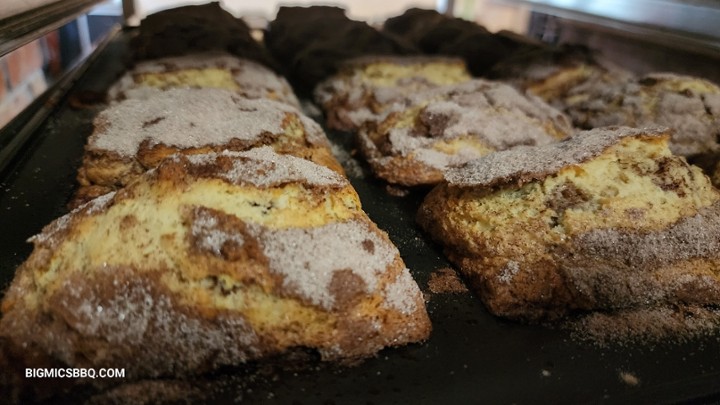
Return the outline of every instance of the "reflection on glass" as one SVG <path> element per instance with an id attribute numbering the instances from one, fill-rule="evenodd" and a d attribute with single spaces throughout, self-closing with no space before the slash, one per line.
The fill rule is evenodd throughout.
<path id="1" fill-rule="evenodd" d="M 92 52 L 94 48 L 105 36 L 115 24 L 121 21 L 120 0 L 114 0 L 102 4 L 91 11 L 55 30 L 5 55 L 0 58 L 0 127 L 4 127 L 9 122 L 45 91 Z"/>

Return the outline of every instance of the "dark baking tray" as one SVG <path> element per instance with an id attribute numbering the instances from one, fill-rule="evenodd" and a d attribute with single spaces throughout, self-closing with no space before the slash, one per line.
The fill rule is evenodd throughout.
<path id="1" fill-rule="evenodd" d="M 620 345 L 602 348 L 573 339 L 568 331 L 508 322 L 489 315 L 477 298 L 468 292 L 452 294 L 428 294 L 428 308 L 434 328 L 430 339 L 425 343 L 384 350 L 378 356 L 351 367 L 325 365 L 311 359 L 303 365 L 277 366 L 254 363 L 180 383 L 192 388 L 188 396 L 169 395 L 166 399 L 213 403 L 318 403 L 335 404 L 531 403 L 664 403 L 691 402 L 708 403 L 720 401 L 720 345 L 717 337 L 699 338 L 682 344 Z M 124 69 L 127 50 L 127 33 L 123 33 L 110 42 L 69 95 L 37 130 L 28 146 L 0 180 L 0 282 L 5 290 L 16 268 L 30 253 L 32 246 L 24 241 L 52 220 L 68 211 L 65 206 L 75 187 L 75 173 L 79 164 L 85 138 L 91 132 L 91 120 L 100 107 L 72 108 L 86 95 L 105 91 Z M 419 189 L 402 198 L 387 194 L 385 184 L 372 178 L 363 166 L 364 175 L 351 178 L 369 215 L 395 242 L 412 273 L 425 293 L 430 273 L 449 265 L 439 248 L 417 229 L 413 218 L 424 192 Z M 88 391 L 77 391 L 55 401 L 79 403 L 95 394 Z M 330 137 L 348 151 L 353 147 L 348 135 L 335 133 Z M 638 378 L 639 384 L 630 384 L 620 378 L 621 373 L 629 373 Z M 119 397 L 95 397 L 103 403 Z M 158 393 L 153 402 L 161 401 L 164 397 Z M 116 366 L 130 368 L 132 363 Z"/>

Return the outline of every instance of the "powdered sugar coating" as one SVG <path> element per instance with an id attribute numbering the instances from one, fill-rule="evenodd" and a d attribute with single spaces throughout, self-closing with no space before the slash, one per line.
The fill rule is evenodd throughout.
<path id="1" fill-rule="evenodd" d="M 209 52 L 176 57 L 163 58 L 140 62 L 113 85 L 108 92 L 110 100 L 117 100 L 121 98 L 145 98 L 153 94 L 152 87 L 142 85 L 136 82 L 135 76 L 151 73 L 162 73 L 193 69 L 199 70 L 213 68 L 226 70 L 230 72 L 242 95 L 248 98 L 269 98 L 272 92 L 279 96 L 274 98 L 294 106 L 299 106 L 299 103 L 286 80 L 268 68 L 253 61 L 236 57 L 222 52 Z"/>
<path id="2" fill-rule="evenodd" d="M 283 286 L 322 308 L 331 309 L 335 303 L 335 298 L 330 291 L 330 284 L 337 271 L 349 270 L 363 281 L 367 292 L 377 291 L 379 278 L 385 274 L 389 265 L 400 256 L 397 249 L 387 241 L 382 238 L 365 223 L 357 221 L 348 221 L 340 223 L 333 223 L 309 229 L 293 228 L 282 230 L 263 229 L 259 231 L 264 254 L 268 257 L 270 270 L 284 277 Z M 371 244 L 372 249 L 364 248 Z"/>
<path id="3" fill-rule="evenodd" d="M 154 284 L 142 278 L 133 278 L 128 274 L 116 275 L 117 269 L 108 268 L 97 270 L 95 277 L 105 277 L 98 283 L 112 286 L 112 295 L 102 296 L 102 290 L 91 283 L 70 279 L 64 282 L 62 287 L 64 299 L 59 300 L 60 310 L 65 309 L 74 315 L 73 328 L 82 336 L 100 338 L 112 347 L 132 347 L 138 354 L 143 353 L 145 366 L 139 364 L 131 370 L 131 376 L 146 374 L 149 370 L 150 376 L 157 377 L 158 368 L 142 371 L 148 365 L 165 364 L 164 370 L 178 370 L 180 373 L 206 366 L 208 361 L 214 364 L 236 364 L 244 361 L 253 355 L 259 342 L 254 330 L 240 317 L 221 315 L 212 321 L 212 328 L 207 321 L 181 310 L 180 306 Z M 71 342 L 56 342 L 58 349 L 66 354 L 60 358 L 68 364 L 77 364 L 72 358 Z M 177 353 L 177 357 L 166 354 Z"/>
<path id="4" fill-rule="evenodd" d="M 605 84 L 576 89 L 570 95 L 584 100 L 570 104 L 565 109 L 579 127 L 591 128 L 612 125 L 625 125 L 639 127 L 650 125 L 662 125 L 672 129 L 670 144 L 670 148 L 674 153 L 686 156 L 701 153 L 715 152 L 720 150 L 720 143 L 716 137 L 720 130 L 720 87 L 703 79 L 666 73 L 653 73 L 637 79 L 624 81 L 611 85 Z"/>
<path id="5" fill-rule="evenodd" d="M 374 85 L 364 78 L 363 68 L 371 64 L 386 63 L 400 66 L 415 65 L 419 67 L 426 65 L 445 65 L 449 68 L 464 67 L 465 63 L 462 59 L 436 56 L 391 56 L 367 56 L 351 59 L 342 63 L 341 72 L 317 85 L 314 92 L 315 100 L 322 106 L 336 99 L 342 99 L 345 105 L 353 107 L 362 107 L 365 103 L 365 97 L 371 96 L 382 105 L 390 100 L 376 97 L 375 93 L 379 91 L 384 93 L 386 97 L 391 94 L 394 99 L 401 95 L 406 95 L 418 90 L 437 86 L 421 75 L 398 78 L 392 85 L 384 86 Z M 384 89 L 393 89 L 390 93 L 384 92 Z"/>
<path id="6" fill-rule="evenodd" d="M 558 132 L 569 134 L 572 130 L 568 119 L 563 113 L 547 104 L 536 96 L 522 94 L 507 84 L 480 79 L 475 79 L 460 84 L 437 86 L 419 91 L 407 92 L 397 88 L 387 88 L 377 89 L 374 93 L 376 101 L 388 106 L 377 113 L 366 107 L 349 112 L 348 117 L 358 124 L 365 122 L 382 122 L 393 113 L 397 113 L 414 108 L 421 108 L 419 116 L 422 123 L 428 125 L 433 119 L 443 124 L 436 124 L 427 130 L 433 131 L 433 137 L 453 138 L 463 134 L 471 134 L 482 138 L 491 146 L 500 149 L 519 144 L 540 144 L 552 142 L 554 139 L 542 125 L 547 122 L 552 124 Z M 424 132 L 415 125 L 416 131 Z"/>
<path id="7" fill-rule="evenodd" d="M 579 164 L 598 156 L 608 148 L 616 144 L 621 140 L 628 137 L 660 137 L 667 136 L 667 129 L 659 127 L 644 128 L 640 129 L 625 127 L 612 127 L 580 132 L 571 137 L 556 143 L 542 146 L 530 147 L 520 147 L 487 155 L 467 163 L 460 167 L 450 169 L 445 172 L 445 179 L 453 186 L 469 187 L 476 186 L 490 187 L 497 185 L 543 178 L 571 165 Z"/>
<path id="8" fill-rule="evenodd" d="M 511 260 L 510 259 L 504 267 L 503 267 L 498 275 L 498 278 L 500 282 L 507 284 L 511 283 L 515 275 L 520 271 L 520 267 L 518 262 Z"/>
<path id="9" fill-rule="evenodd" d="M 404 269 L 397 277 L 394 282 L 387 285 L 385 291 L 385 298 L 384 305 L 392 309 L 394 309 L 404 314 L 411 314 L 417 310 L 417 302 L 422 299 L 422 295 L 415 281 L 412 277 L 408 269 Z"/>
<path id="10" fill-rule="evenodd" d="M 720 251 L 720 202 L 711 206 L 700 209 L 697 214 L 682 219 L 660 232 L 642 233 L 629 232 L 616 229 L 604 229 L 594 230 L 577 237 L 577 248 L 579 253 L 597 257 L 622 258 L 629 267 L 653 269 L 678 261 L 685 261 L 698 258 L 717 258 Z M 697 281 L 698 277 L 690 277 L 692 281 Z M 678 279 L 677 283 L 682 283 L 682 279 Z"/>
<path id="11" fill-rule="evenodd" d="M 362 281 L 363 292 L 367 294 L 381 294 L 384 298 L 383 305 L 407 315 L 416 311 L 421 292 L 406 267 L 380 291 L 379 279 L 388 277 L 388 269 L 400 258 L 397 249 L 366 221 L 355 219 L 309 228 L 296 228 L 274 229 L 250 222 L 246 224 L 247 238 L 258 243 L 268 261 L 269 272 L 282 276 L 282 290 L 291 292 L 306 301 L 332 311 L 336 304 L 336 297 L 332 285 L 334 277 L 340 272 L 350 271 Z M 199 241 L 200 247 L 219 255 L 226 241 L 232 241 L 241 246 L 245 237 L 234 229 L 222 229 L 219 219 L 208 211 L 198 210 L 190 227 L 191 235 Z"/>
<path id="12" fill-rule="evenodd" d="M 250 100 L 242 98 L 230 91 L 217 89 L 171 89 L 159 93 L 150 100 L 129 99 L 112 106 L 100 113 L 95 122 L 96 129 L 88 142 L 87 148 L 91 150 L 113 152 L 126 157 L 135 156 L 142 142 L 149 142 L 150 146 L 160 144 L 182 148 L 193 148 L 211 145 L 223 145 L 234 139 L 253 143 L 266 134 L 277 135 L 284 133 L 283 121 L 288 114 L 301 115 L 298 111 L 286 105 L 268 100 Z M 307 118 L 300 118 L 308 131 L 308 141 L 318 143 L 322 133 L 321 129 Z"/>
<path id="13" fill-rule="evenodd" d="M 183 157 L 188 163 L 197 167 L 213 165 L 220 159 L 232 159 L 232 167 L 228 170 L 222 170 L 220 164 L 202 175 L 216 177 L 224 179 L 234 184 L 250 184 L 260 187 L 270 187 L 276 185 L 295 182 L 301 182 L 308 185 L 339 188 L 349 186 L 348 181 L 341 175 L 325 167 L 306 160 L 289 155 L 277 154 L 269 145 L 241 152 L 229 151 L 214 153 L 191 155 Z M 174 159 L 182 159 L 177 154 Z"/>
<path id="14" fill-rule="evenodd" d="M 533 96 L 524 96 L 508 85 L 482 80 L 474 80 L 466 83 L 450 86 L 444 86 L 414 94 L 394 103 L 386 113 L 377 114 L 376 120 L 391 124 L 395 113 L 402 114 L 405 110 L 420 109 L 411 127 L 389 125 L 385 145 L 374 147 L 368 144 L 371 148 L 383 149 L 385 155 L 396 156 L 406 156 L 413 153 L 417 160 L 433 168 L 443 170 L 447 167 L 461 164 L 480 156 L 480 152 L 463 149 L 449 153 L 431 148 L 439 141 L 449 141 L 461 137 L 471 137 L 489 150 L 503 150 L 521 145 L 544 145 L 556 141 L 558 136 L 571 133 L 572 129 L 563 114 Z M 360 137 L 370 139 L 370 135 L 365 130 L 360 132 Z M 551 126 L 555 131 L 548 130 Z"/>
<path id="15" fill-rule="evenodd" d="M 199 210 L 194 219 L 190 232 L 193 237 L 199 241 L 199 247 L 212 252 L 218 256 L 222 255 L 221 251 L 223 247 L 227 242 L 231 242 L 238 246 L 244 245 L 244 239 L 242 235 L 238 233 L 229 233 L 222 230 L 218 227 L 218 219 L 212 215 L 208 215 L 206 211 Z"/>

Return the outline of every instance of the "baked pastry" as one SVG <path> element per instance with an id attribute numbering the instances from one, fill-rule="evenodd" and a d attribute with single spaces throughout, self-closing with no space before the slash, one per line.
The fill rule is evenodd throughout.
<path id="1" fill-rule="evenodd" d="M 286 80 L 261 64 L 245 59 L 241 59 L 222 52 L 206 52 L 189 55 L 139 62 L 113 85 L 108 92 L 108 98 L 115 101 L 127 98 L 145 98 L 152 97 L 158 88 L 162 90 L 177 87 L 218 88 L 232 90 L 247 98 L 266 98 L 298 107 L 299 103 Z"/>
<path id="2" fill-rule="evenodd" d="M 474 76 L 486 76 L 490 68 L 495 64 L 521 50 L 528 48 L 541 48 L 545 46 L 528 38 L 503 32 L 495 34 L 474 22 L 458 18 L 454 18 L 443 15 L 433 10 L 414 9 L 406 10 L 402 15 L 388 19 L 383 26 L 383 31 L 404 39 L 414 45 L 427 54 L 442 55 L 463 58 Z"/>
<path id="3" fill-rule="evenodd" d="M 205 4 L 184 6 L 160 11 L 146 16 L 141 22 L 139 29 L 131 41 L 131 47 L 135 60 L 156 59 L 212 51 L 226 52 L 239 57 L 257 61 L 268 66 L 273 66 L 271 60 L 263 47 L 252 36 L 250 28 L 243 20 L 234 17 L 222 8 L 217 1 Z"/>
<path id="4" fill-rule="evenodd" d="M 299 95 L 311 97 L 313 90 L 319 82 L 336 73 L 340 63 L 345 60 L 367 55 L 394 55 L 417 54 L 418 50 L 389 35 L 382 33 L 364 22 L 351 20 L 345 16 L 344 10 L 332 7 L 314 6 L 310 7 L 280 7 L 275 20 L 270 23 L 264 37 L 265 44 L 275 58 L 284 67 L 285 75 L 290 81 Z"/>
<path id="5" fill-rule="evenodd" d="M 625 127 L 612 127 L 579 133 L 561 142 L 537 147 L 525 147 L 494 153 L 446 172 L 446 182 L 438 186 L 427 196 L 418 213 L 418 222 L 432 237 L 444 246 L 447 257 L 457 266 L 492 314 L 508 318 L 534 321 L 556 319 L 577 311 L 616 311 L 674 305 L 717 306 L 720 302 L 720 195 L 700 169 L 673 155 L 668 148 L 669 132 L 663 128 L 634 129 Z"/>
<path id="6" fill-rule="evenodd" d="M 376 175 L 389 182 L 409 186 L 441 183 L 445 170 L 489 153 L 522 145 L 540 145 L 550 143 L 568 136 L 572 130 L 566 116 L 533 96 L 523 96 L 507 84 L 477 79 L 461 84 L 439 87 L 407 96 L 394 103 L 388 110 L 358 132 L 358 137 L 360 149 Z"/>
<path id="7" fill-rule="evenodd" d="M 99 113 L 94 122 L 95 128 L 88 140 L 78 176 L 81 187 L 73 206 L 128 184 L 134 178 L 151 168 L 155 167 L 166 157 L 175 153 L 192 154 L 226 150 L 244 150 L 263 145 L 271 145 L 276 151 L 306 158 L 342 173 L 342 168 L 332 155 L 328 141 L 319 125 L 293 108 L 284 104 L 262 99 L 245 99 L 230 91 L 217 89 L 171 89 L 157 93 L 152 99 L 128 99 L 120 102 Z"/>
<path id="8" fill-rule="evenodd" d="M 319 84 L 314 93 L 316 102 L 322 107 L 325 112 L 328 127 L 347 131 L 356 130 L 363 124 L 363 117 L 368 116 L 357 111 L 370 109 L 369 113 L 378 114 L 384 111 L 384 107 L 401 97 L 429 88 L 469 81 L 471 77 L 462 60 L 440 57 L 395 56 L 363 57 L 350 60 L 343 63 L 338 73 Z"/>
<path id="9" fill-rule="evenodd" d="M 0 337 L 21 372 L 26 365 L 85 368 L 125 367 L 125 382 L 146 378 L 183 377 L 286 353 L 301 348 L 317 351 L 323 360 L 346 362 L 371 356 L 383 348 L 427 339 L 431 326 L 420 291 L 390 239 L 362 212 L 357 194 L 346 178 L 324 167 L 296 157 L 276 154 L 269 146 L 244 152 L 224 152 L 190 156 L 174 155 L 121 190 L 100 197 L 48 225 L 40 234 L 31 238 L 36 248 L 20 267 L 1 304 Z M 92 380 L 110 385 L 114 380 Z"/>
<path id="10" fill-rule="evenodd" d="M 440 13 L 436 10 L 416 8 L 410 8 L 405 11 L 401 15 L 389 18 L 383 23 L 382 30 L 402 38 L 406 41 L 419 47 L 423 39 L 432 28 L 442 21 L 447 20 L 449 17 Z"/>
<path id="11" fill-rule="evenodd" d="M 522 91 L 536 95 L 557 108 L 563 110 L 566 106 L 566 99 L 573 90 L 577 93 L 586 92 L 585 88 L 596 86 L 601 87 L 623 82 L 633 78 L 631 73 L 609 63 L 584 46 L 574 45 L 564 45 L 555 47 L 550 46 L 530 48 L 513 54 L 497 63 L 488 73 L 488 77 L 507 82 Z"/>
<path id="12" fill-rule="evenodd" d="M 655 124 L 670 127 L 672 131 L 670 147 L 673 152 L 685 156 L 713 153 L 720 151 L 720 87 L 708 81 L 693 77 L 664 73 L 653 73 L 637 79 L 627 81 L 611 86 L 594 86 L 572 92 L 568 99 L 566 111 L 576 126 L 583 128 L 592 128 L 610 125 L 624 125 L 638 127 Z"/>

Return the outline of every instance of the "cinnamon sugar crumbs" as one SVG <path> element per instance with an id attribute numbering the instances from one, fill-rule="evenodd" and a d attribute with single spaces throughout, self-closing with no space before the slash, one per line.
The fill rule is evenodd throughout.
<path id="1" fill-rule="evenodd" d="M 615 345 L 644 343 L 651 344 L 662 342 L 674 342 L 681 343 L 694 338 L 713 335 L 720 329 L 720 309 L 697 306 L 680 306 L 676 307 L 662 307 L 642 308 L 613 312 L 594 312 L 574 320 L 567 321 L 564 326 L 571 331 L 572 337 L 578 340 L 589 342 L 601 347 L 606 347 L 611 344 Z"/>
<path id="2" fill-rule="evenodd" d="M 158 380 L 145 380 L 119 386 L 103 393 L 95 395 L 86 401 L 86 405 L 147 405 L 161 403 L 168 403 L 191 404 L 202 400 L 205 393 L 200 389 L 189 382 L 180 380 L 176 381 Z"/>
<path id="3" fill-rule="evenodd" d="M 621 381 L 626 384 L 630 386 L 637 386 L 640 384 L 640 380 L 634 373 L 626 371 L 620 371 L 618 374 Z"/>
<path id="4" fill-rule="evenodd" d="M 431 292 L 436 294 L 459 293 L 463 293 L 469 291 L 465 285 L 454 270 L 450 268 L 441 268 L 430 274 L 430 279 L 428 282 L 428 287 Z"/>

